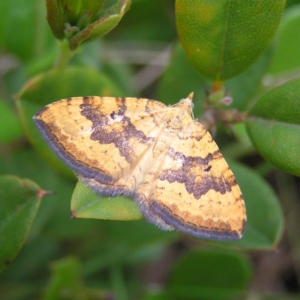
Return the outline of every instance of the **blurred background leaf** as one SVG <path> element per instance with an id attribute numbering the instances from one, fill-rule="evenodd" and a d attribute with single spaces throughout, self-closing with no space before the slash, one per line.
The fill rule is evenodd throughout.
<path id="1" fill-rule="evenodd" d="M 176 262 L 170 275 L 169 281 L 167 285 L 167 293 L 170 298 L 175 299 L 201 299 L 214 300 L 231 299 L 241 293 L 246 284 L 248 283 L 251 275 L 251 267 L 248 260 L 242 255 L 222 250 L 203 250 L 205 251 L 190 252 L 181 258 Z"/>
<path id="2" fill-rule="evenodd" d="M 1 1 L 0 6 L 0 10 L 2 14 L 2 17 L 0 21 L 0 49 L 15 56 L 24 63 L 31 59 L 36 59 L 44 55 L 48 49 L 54 47 L 51 32 L 45 21 L 45 17 L 46 9 L 44 3 L 36 0 L 26 3 L 21 0 L 15 0 L 13 1 Z"/>
<path id="3" fill-rule="evenodd" d="M 21 138 L 23 134 L 22 128 L 19 120 L 13 110 L 2 100 L 4 102 L 0 102 L 0 128 L 6 128 L 6 130 L 1 130 L 0 133 L 0 144 L 10 143 L 17 140 Z"/>
<path id="4" fill-rule="evenodd" d="M 276 44 L 273 60 L 271 65 L 269 69 L 269 73 L 274 75 L 293 70 L 300 67 L 300 57 L 299 55 L 300 41 L 299 37 L 300 33 L 300 3 L 286 10 L 286 12 L 279 28 L 278 29 L 275 40 Z"/>
<path id="5" fill-rule="evenodd" d="M 245 200 L 247 213 L 247 223 L 244 237 L 238 241 L 225 243 L 229 245 L 240 246 L 251 249 L 272 249 L 276 248 L 282 236 L 284 222 L 278 198 L 270 186 L 256 173 L 250 169 L 237 163 L 230 162 L 230 167 L 234 173 L 241 189 Z"/>

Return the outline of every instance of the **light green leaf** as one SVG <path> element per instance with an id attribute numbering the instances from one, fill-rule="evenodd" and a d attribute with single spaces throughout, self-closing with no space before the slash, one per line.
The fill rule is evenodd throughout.
<path id="1" fill-rule="evenodd" d="M 94 218 L 98 219 L 121 220 L 137 220 L 142 218 L 142 216 L 137 205 L 130 199 L 122 197 L 106 197 L 98 195 L 89 188 L 79 181 L 77 184 L 72 196 L 71 205 L 72 215 L 77 218 Z"/>

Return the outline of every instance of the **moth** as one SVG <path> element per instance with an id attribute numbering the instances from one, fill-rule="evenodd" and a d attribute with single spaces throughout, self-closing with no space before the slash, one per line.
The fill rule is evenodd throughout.
<path id="1" fill-rule="evenodd" d="M 245 204 L 239 187 L 233 174 L 209 132 L 193 116 L 192 93 L 187 97 L 171 107 L 157 101 L 141 98 L 99 97 L 95 96 L 67 98 L 50 104 L 35 114 L 34 119 L 37 128 L 50 147 L 63 162 L 76 172 L 80 180 L 99 194 L 112 197 L 121 195 L 132 198 L 138 205 L 141 212 L 147 220 L 164 230 L 178 230 L 198 238 L 222 240 L 235 240 L 242 237 L 246 223 L 246 215 Z"/>

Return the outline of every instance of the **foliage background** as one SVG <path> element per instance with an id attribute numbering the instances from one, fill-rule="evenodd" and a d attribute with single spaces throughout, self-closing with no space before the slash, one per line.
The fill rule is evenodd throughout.
<path id="1" fill-rule="evenodd" d="M 236 244 L 217 243 L 197 240 L 176 232 L 163 232 L 143 220 L 126 222 L 85 219 L 70 219 L 70 202 L 76 181 L 72 173 L 55 161 L 39 141 L 29 120 L 41 104 L 72 96 L 82 96 L 86 94 L 121 96 L 140 96 L 173 104 L 193 90 L 196 94 L 195 103 L 197 116 L 203 112 L 204 87 L 208 84 L 188 63 L 178 43 L 175 21 L 174 0 L 134 0 L 129 10 L 116 28 L 103 37 L 87 43 L 75 50 L 62 79 L 53 68 L 58 59 L 63 57 L 65 45 L 55 39 L 45 19 L 46 11 L 45 2 L 39 1 L 3 0 L 0 4 L 1 17 L 0 28 L 0 175 L 14 175 L 13 179 L 1 178 L 0 200 L 15 204 L 32 194 L 26 220 L 22 215 L 22 208 L 11 223 L 1 223 L 1 219 L 7 221 L 6 206 L 1 202 L 0 222 L 0 250 L 3 254 L 15 236 L 25 236 L 29 232 L 24 245 L 22 240 L 16 242 L 21 250 L 13 261 L 9 261 L 0 276 L 0 299 L 176 299 L 227 299 L 233 297 L 247 299 L 254 296 L 258 299 L 299 299 L 300 270 L 299 259 L 300 247 L 298 235 L 299 225 L 299 179 L 276 168 L 259 156 L 250 141 L 243 125 L 234 125 L 233 134 L 224 127 L 218 128 L 217 141 L 225 157 L 235 162 L 231 164 L 246 197 L 253 200 L 249 207 L 249 212 L 260 232 L 248 233 L 246 239 Z M 236 101 L 233 105 L 243 111 L 252 107 L 261 94 L 286 80 L 299 77 L 300 60 L 299 47 L 299 30 L 300 10 L 298 1 L 287 1 L 286 12 L 272 45 L 250 69 L 225 83 Z M 53 195 L 47 195 L 40 201 L 31 191 L 41 191 L 33 182 L 23 182 L 20 178 L 29 178 L 44 190 L 55 191 Z M 281 212 L 276 205 L 279 200 L 285 219 L 285 229 L 282 236 Z M 264 211 L 266 199 L 270 199 L 273 209 Z M 272 223 L 266 213 L 275 216 Z M 47 82 L 42 76 L 43 72 L 47 72 Z M 27 225 L 22 224 L 17 220 L 25 220 Z"/>

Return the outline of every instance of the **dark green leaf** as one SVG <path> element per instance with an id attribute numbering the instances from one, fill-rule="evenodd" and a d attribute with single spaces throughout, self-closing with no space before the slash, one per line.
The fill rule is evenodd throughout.
<path id="1" fill-rule="evenodd" d="M 203 1 L 193 0 L 176 0 L 176 21 L 178 34 L 186 54 L 192 65 L 202 74 L 207 78 L 215 81 L 228 79 L 240 73 L 246 69 L 257 60 L 260 55 L 266 50 L 274 36 L 284 9 L 285 4 L 285 0 L 275 0 L 245 1 L 231 0 L 213 1 L 207 0 Z"/>
<path id="2" fill-rule="evenodd" d="M 260 98 L 251 111 L 246 122 L 247 130 L 254 145 L 257 150 L 264 158 L 283 170 L 300 177 L 300 100 L 300 78 L 286 83 L 270 91 Z"/>
<path id="3" fill-rule="evenodd" d="M 27 179 L 23 179 L 13 176 L 0 176 L 0 256 L 0 271 L 13 260 L 18 253 L 24 243 L 40 204 L 41 199 L 45 192 L 40 189 L 35 183 Z"/>

